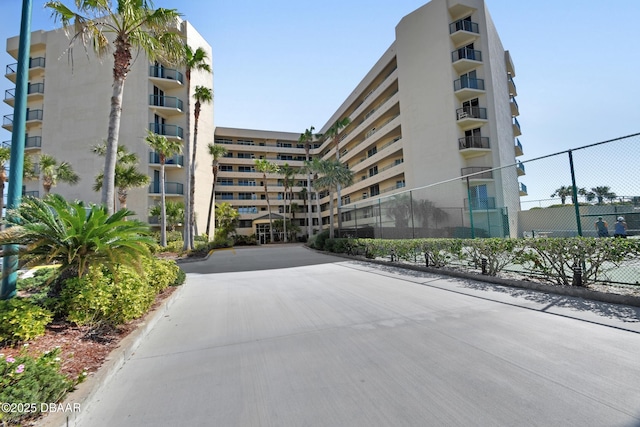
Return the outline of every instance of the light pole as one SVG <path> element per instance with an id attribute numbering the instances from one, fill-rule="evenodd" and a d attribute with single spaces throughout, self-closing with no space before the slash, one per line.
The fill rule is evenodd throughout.
<path id="1" fill-rule="evenodd" d="M 10 168 L 11 174 L 8 187 L 6 210 L 17 208 L 21 202 L 24 161 L 24 152 L 26 128 L 27 100 L 27 94 L 30 54 L 32 0 L 23 0 L 19 42 L 17 73 L 15 98 L 10 159 Z M 18 260 L 18 256 L 12 254 L 17 250 L 17 245 L 5 245 L 3 249 L 5 254 L 3 258 L 3 276 L 0 291 L 0 300 L 10 299 L 16 295 L 16 288 Z"/>

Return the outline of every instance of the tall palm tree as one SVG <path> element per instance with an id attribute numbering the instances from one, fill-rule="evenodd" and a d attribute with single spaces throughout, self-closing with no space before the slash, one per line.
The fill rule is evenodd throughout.
<path id="1" fill-rule="evenodd" d="M 133 61 L 132 52 L 142 50 L 150 61 L 161 59 L 171 63 L 176 63 L 184 50 L 181 35 L 171 29 L 176 27 L 180 14 L 174 9 L 159 8 L 154 10 L 151 0 L 116 0 L 112 1 L 100 0 L 76 0 L 77 13 L 58 0 L 50 0 L 45 3 L 45 7 L 51 9 L 55 21 L 61 22 L 62 26 L 73 34 L 70 42 L 71 48 L 78 41 L 91 46 L 99 57 L 105 57 L 113 48 L 113 81 L 104 172 L 101 200 L 110 214 L 114 212 L 115 172 L 125 79 L 131 68 Z"/>
<path id="2" fill-rule="evenodd" d="M 182 144 L 178 141 L 169 140 L 165 136 L 156 134 L 152 132 L 148 131 L 147 137 L 145 138 L 145 142 L 158 154 L 160 162 L 160 182 L 161 204 L 160 244 L 163 248 L 167 245 L 166 236 L 166 226 L 167 222 L 166 213 L 165 176 L 165 168 L 166 158 L 172 156 L 181 152 L 182 148 Z"/>
<path id="3" fill-rule="evenodd" d="M 353 173 L 348 167 L 337 160 L 324 160 L 314 159 L 312 166 L 321 176 L 315 180 L 315 184 L 318 188 L 330 191 L 329 207 L 330 238 L 334 238 L 333 202 L 333 194 L 338 188 L 341 185 L 347 186 L 352 184 L 353 180 Z"/>
<path id="4" fill-rule="evenodd" d="M 207 104 L 212 102 L 213 98 L 213 93 L 211 89 L 201 86 L 196 86 L 193 98 L 196 101 L 194 107 L 194 120 L 193 143 L 189 170 L 190 178 L 189 209 L 190 215 L 189 225 L 190 241 L 193 246 L 194 239 L 195 209 L 195 168 L 197 148 L 198 125 L 202 103 Z"/>
<path id="5" fill-rule="evenodd" d="M 311 209 L 311 205 L 309 202 L 309 211 L 307 211 L 307 199 L 309 196 L 309 192 L 307 188 L 306 187 L 304 188 L 298 192 L 298 196 L 302 201 L 303 199 L 303 207 L 302 211 L 306 214 L 309 213 L 307 214 L 305 219 L 307 227 L 307 232 L 310 232 L 310 227 L 311 221 L 309 221 L 310 217 Z M 310 183 L 310 180 L 307 182 Z M 307 235 L 310 236 L 310 234 Z"/>
<path id="6" fill-rule="evenodd" d="M 336 161 L 340 162 L 340 149 L 339 145 L 340 141 L 340 133 L 342 129 L 348 126 L 351 122 L 350 117 L 346 117 L 337 120 L 326 132 L 324 136 L 328 137 L 333 139 L 333 145 L 336 151 Z M 342 205 L 341 194 L 341 190 L 342 184 L 338 183 L 336 190 L 337 194 L 338 212 L 338 228 L 340 231 L 342 223 L 340 210 Z"/>
<path id="7" fill-rule="evenodd" d="M 186 43 L 183 49 L 181 61 L 185 68 L 186 87 L 188 96 L 187 99 L 187 111 L 190 111 L 191 91 L 191 79 L 193 70 L 211 74 L 211 67 L 208 62 L 208 56 L 206 51 L 200 47 L 194 50 Z M 191 178 L 187 179 L 187 202 L 185 205 L 185 211 L 186 223 L 184 229 L 184 243 L 183 250 L 192 249 L 194 245 L 192 236 L 194 214 L 191 213 Z M 191 141 L 190 137 L 191 127 L 190 121 L 192 117 L 187 113 L 186 122 L 186 139 L 187 143 L 184 148 L 185 152 L 185 157 L 188 163 L 191 163 Z M 191 171 L 191 165 L 187 164 L 187 170 Z"/>
<path id="8" fill-rule="evenodd" d="M 263 174 L 263 181 L 265 196 L 267 203 L 268 214 L 270 227 L 270 242 L 273 243 L 274 239 L 273 226 L 270 203 L 268 192 L 267 183 L 267 173 L 278 173 L 279 167 L 275 164 L 265 159 L 255 159 L 254 162 L 256 171 Z"/>
<path id="9" fill-rule="evenodd" d="M 206 235 L 210 237 L 210 227 L 213 207 L 215 196 L 215 188 L 218 172 L 219 158 L 223 157 L 227 153 L 227 149 L 223 146 L 210 143 L 208 145 L 208 152 L 212 159 L 212 174 L 213 176 L 211 192 L 209 207 L 209 210 L 207 218 Z"/>
<path id="10" fill-rule="evenodd" d="M 287 223 L 287 205 L 288 191 L 293 185 L 293 178 L 295 174 L 295 169 L 287 163 L 280 167 L 278 173 L 283 176 L 284 194 L 284 216 L 285 220 L 283 223 L 284 234 L 284 238 L 285 242 L 288 242 L 287 231 L 286 227 Z"/>
<path id="11" fill-rule="evenodd" d="M 115 174 L 115 185 L 117 189 L 117 195 L 120 206 L 120 209 L 126 209 L 126 203 L 129 189 L 134 188 L 142 187 L 148 184 L 150 180 L 148 175 L 141 172 L 137 169 L 138 165 L 138 157 L 136 153 L 129 152 L 124 145 L 119 144 L 117 151 L 117 160 Z M 95 191 L 100 191 L 103 185 L 104 171 L 97 175 L 93 188 Z M 106 144 L 100 144 L 92 148 L 93 152 L 99 155 L 104 156 L 106 152 Z"/>
<path id="12" fill-rule="evenodd" d="M 311 160 L 310 155 L 310 151 L 312 142 L 320 136 L 314 135 L 313 132 L 316 129 L 312 126 L 304 131 L 305 132 L 300 135 L 298 143 L 304 144 L 305 154 L 305 161 L 308 162 Z M 307 213 L 307 235 L 310 237 L 312 233 L 311 201 L 311 178 L 312 170 L 306 170 L 307 178 L 307 182 L 305 198 L 305 207 L 307 201 L 309 206 L 309 210 Z"/>
<path id="13" fill-rule="evenodd" d="M 62 182 L 74 185 L 78 183 L 79 177 L 68 162 L 63 162 L 59 163 L 53 156 L 46 154 L 42 154 L 39 159 L 40 168 L 42 176 L 42 181 L 45 198 L 50 192 L 51 188 L 56 186 L 58 182 Z"/>

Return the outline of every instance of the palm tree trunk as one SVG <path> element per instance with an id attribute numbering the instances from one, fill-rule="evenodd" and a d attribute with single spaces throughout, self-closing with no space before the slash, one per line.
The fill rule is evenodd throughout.
<path id="1" fill-rule="evenodd" d="M 316 203 L 319 227 L 319 231 L 323 230 L 322 229 L 322 218 L 320 201 L 319 192 L 317 191 L 315 192 L 316 196 Z"/>
<path id="2" fill-rule="evenodd" d="M 267 179 L 266 174 L 267 173 L 263 174 L 264 184 L 265 197 L 267 202 L 268 210 L 268 215 L 270 227 L 270 243 L 273 243 L 274 239 L 272 221 L 271 211 L 267 185 Z"/>
<path id="3" fill-rule="evenodd" d="M 283 223 L 284 237 L 284 242 L 286 243 L 288 242 L 287 231 L 286 220 L 287 222 L 287 191 L 288 187 L 286 186 L 285 185 L 284 194 L 284 213 L 283 217 L 284 217 Z M 285 180 L 287 179 L 285 176 Z"/>
<path id="4" fill-rule="evenodd" d="M 193 144 L 191 156 L 190 173 L 190 214 L 191 216 L 189 232 L 191 233 L 190 240 L 193 250 L 194 242 L 195 214 L 195 172 L 196 154 L 198 131 L 198 126 L 200 111 L 200 103 L 198 100 L 195 105 L 194 120 L 194 127 Z"/>
<path id="5" fill-rule="evenodd" d="M 341 185 L 339 182 L 336 189 L 337 190 L 338 220 L 338 231 L 340 232 L 342 225 L 341 217 L 340 213 L 341 207 Z M 339 144 L 339 140 L 336 135 L 336 159 L 340 162 Z M 333 210 L 331 210 L 331 216 L 330 214 L 331 222 L 332 227 L 333 225 Z M 333 232 L 331 232 L 331 238 L 333 238 Z M 333 201 L 333 197 L 331 197 L 331 201 Z"/>
<path id="6" fill-rule="evenodd" d="M 165 159 L 161 157 L 160 183 L 161 189 L 161 210 L 160 239 L 160 243 L 162 247 L 167 247 L 166 226 L 166 207 L 165 184 Z"/>
<path id="7" fill-rule="evenodd" d="M 105 159 L 105 163 L 102 186 L 101 203 L 105 205 L 109 214 L 113 214 L 115 210 L 114 195 L 115 197 L 115 170 L 117 158 L 117 150 L 122 108 L 122 103 L 124 84 L 124 77 L 114 79 L 108 130 L 108 136 L 106 146 Z"/>
<path id="8" fill-rule="evenodd" d="M 211 218 L 213 209 L 213 205 L 215 196 L 215 190 L 216 176 L 214 172 L 210 199 L 209 208 L 208 212 L 206 230 L 206 234 L 209 240 L 211 240 L 210 237 L 210 230 Z"/>
<path id="9" fill-rule="evenodd" d="M 183 250 L 190 250 L 193 246 L 191 238 L 192 234 L 191 233 L 192 226 L 191 221 L 191 185 L 190 174 L 192 161 L 190 156 L 191 150 L 190 146 L 191 142 L 190 135 L 191 131 L 190 98 L 191 100 L 190 83 L 190 69 L 185 72 L 187 91 L 187 103 L 186 126 L 186 130 L 184 150 L 184 157 L 187 163 L 186 167 L 187 173 L 186 188 L 185 219 L 183 234 Z"/>
<path id="10" fill-rule="evenodd" d="M 333 239 L 334 237 L 334 231 L 333 210 L 333 192 L 330 192 L 329 207 L 329 230 L 330 228 L 329 238 Z"/>
<path id="11" fill-rule="evenodd" d="M 0 195 L 4 195 L 5 184 L 6 180 L 6 174 L 3 170 L 1 177 L 0 175 Z M 0 220 L 5 218 L 6 216 L 4 213 L 4 196 L 0 197 Z M 4 224 L 0 223 L 0 230 L 6 229 L 5 228 Z"/>

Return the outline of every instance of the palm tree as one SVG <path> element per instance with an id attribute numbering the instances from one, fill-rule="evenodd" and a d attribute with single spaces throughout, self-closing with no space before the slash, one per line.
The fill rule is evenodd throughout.
<path id="1" fill-rule="evenodd" d="M 203 103 L 207 104 L 212 102 L 213 98 L 213 93 L 211 89 L 201 86 L 196 86 L 193 98 L 195 98 L 193 142 L 189 172 L 190 174 L 190 182 L 189 205 L 190 218 L 188 222 L 189 225 L 190 241 L 193 246 L 194 236 L 195 212 L 195 168 L 197 148 L 198 124 L 201 111 L 201 107 Z"/>
<path id="2" fill-rule="evenodd" d="M 175 64 L 184 50 L 181 35 L 171 29 L 176 27 L 180 14 L 174 9 L 160 8 L 153 10 L 151 1 L 147 0 L 84 1 L 76 0 L 77 13 L 58 0 L 50 0 L 45 3 L 45 7 L 51 9 L 55 21 L 60 21 L 65 29 L 74 32 L 70 42 L 71 48 L 79 39 L 85 46 L 90 45 L 99 57 L 107 56 L 113 45 L 114 54 L 112 91 L 104 172 L 101 201 L 110 213 L 114 212 L 115 172 L 120 124 L 121 119 L 124 84 L 133 62 L 132 51 L 142 50 L 150 61 L 162 59 Z"/>
<path id="3" fill-rule="evenodd" d="M 307 188 L 304 188 L 298 192 L 298 196 L 302 201 L 303 199 L 303 208 L 302 213 L 303 211 L 306 215 L 308 212 L 308 214 L 305 219 L 307 227 L 307 232 L 310 233 L 310 228 L 311 220 L 310 222 L 311 209 L 311 205 L 309 200 L 309 209 L 307 212 L 307 200 L 309 196 L 309 192 Z M 310 178 L 307 183 L 310 184 Z M 310 236 L 310 234 L 307 235 Z"/>
<path id="4" fill-rule="evenodd" d="M 128 190 L 132 188 L 136 188 L 145 186 L 149 184 L 150 179 L 148 175 L 140 172 L 137 168 L 137 161 L 136 164 L 117 163 L 115 173 L 115 185 L 117 189 L 118 200 L 120 205 L 120 209 L 127 209 L 127 204 Z M 96 176 L 96 180 L 93 187 L 94 191 L 100 191 L 103 183 L 103 174 L 102 172 Z"/>
<path id="5" fill-rule="evenodd" d="M 185 67 L 186 88 L 189 95 L 191 92 L 191 77 L 193 71 L 199 71 L 211 74 L 211 68 L 208 62 L 208 56 L 206 52 L 203 48 L 199 47 L 194 51 L 189 45 L 185 44 L 183 49 L 181 62 Z M 190 176 L 187 182 L 187 201 L 185 208 L 186 223 L 184 229 L 184 250 L 193 249 L 193 237 L 192 232 L 195 215 L 191 213 L 192 199 L 191 181 Z M 190 164 L 191 162 L 191 144 L 190 133 L 191 127 L 190 123 L 191 117 L 187 113 L 186 122 L 187 136 L 186 134 L 185 157 Z M 187 96 L 187 111 L 190 111 L 190 102 L 191 98 Z M 191 166 L 189 163 L 186 170 L 191 171 Z"/>
<path id="6" fill-rule="evenodd" d="M 599 186 L 591 188 L 591 191 L 586 194 L 587 200 L 591 201 L 597 198 L 597 204 L 602 205 L 605 198 L 611 200 L 617 197 L 615 193 L 611 191 L 610 186 Z"/>
<path id="7" fill-rule="evenodd" d="M 300 135 L 299 140 L 300 143 L 304 144 L 305 154 L 305 161 L 310 163 L 310 153 L 311 143 L 319 136 L 312 133 L 316 129 L 312 126 L 304 131 L 305 132 Z M 307 181 L 306 194 L 304 195 L 305 201 L 305 207 L 307 200 L 310 208 L 311 206 L 311 177 L 312 171 L 310 170 L 306 170 L 307 177 Z M 311 237 L 312 231 L 312 226 L 311 207 L 307 213 L 307 235 Z"/>
<path id="8" fill-rule="evenodd" d="M 436 222 L 436 229 L 437 227 L 437 223 L 443 221 L 447 219 L 449 215 L 446 211 L 438 207 L 430 200 L 424 199 L 425 200 L 420 200 L 414 203 L 414 211 L 413 215 L 421 221 L 422 227 L 428 229 L 429 225 L 429 220 L 432 219 Z"/>
<path id="9" fill-rule="evenodd" d="M 209 210 L 207 218 L 206 235 L 210 237 L 210 228 L 212 212 L 215 196 L 215 188 L 218 172 L 218 166 L 219 158 L 223 157 L 227 153 L 227 149 L 223 146 L 210 143 L 208 145 L 208 152 L 212 159 L 212 174 L 213 176 L 211 192 L 209 207 Z"/>
<path id="10" fill-rule="evenodd" d="M 216 205 L 215 210 L 216 221 L 217 225 L 216 232 L 216 239 L 222 239 L 226 240 L 229 236 L 229 234 L 233 233 L 236 229 L 240 215 L 238 211 L 231 206 L 231 204 L 225 202 L 220 204 Z"/>
<path id="11" fill-rule="evenodd" d="M 562 205 L 564 205 L 567 197 L 572 197 L 573 193 L 572 186 L 562 186 L 557 189 L 554 192 L 550 197 L 560 197 Z"/>
<path id="12" fill-rule="evenodd" d="M 121 209 L 126 208 L 126 203 L 129 189 L 134 188 L 143 187 L 149 183 L 149 176 L 140 172 L 137 168 L 138 164 L 138 157 L 136 153 L 129 152 L 124 145 L 118 145 L 117 154 L 117 159 L 114 182 L 117 189 L 117 194 Z M 104 171 L 96 176 L 96 180 L 93 187 L 94 191 L 100 191 L 102 187 L 104 176 Z M 104 156 L 106 152 L 106 144 L 100 144 L 92 148 L 93 152 L 99 155 Z"/>
<path id="13" fill-rule="evenodd" d="M 273 226 L 270 203 L 268 192 L 267 183 L 267 173 L 278 173 L 279 168 L 276 164 L 272 163 L 265 159 L 255 159 L 254 162 L 256 171 L 263 174 L 263 181 L 265 196 L 267 203 L 268 214 L 270 227 L 270 242 L 274 242 Z"/>
<path id="14" fill-rule="evenodd" d="M 177 226 L 184 223 L 185 211 L 185 207 L 184 202 L 180 201 L 175 202 L 170 200 L 166 200 L 165 206 L 166 224 L 164 228 L 168 228 L 171 232 L 175 231 Z M 154 205 L 150 211 L 150 216 L 162 217 L 162 207 L 159 205 Z M 162 228 L 161 233 L 162 235 Z"/>
<path id="15" fill-rule="evenodd" d="M 138 266 L 143 256 L 149 255 L 149 245 L 154 243 L 148 236 L 150 227 L 138 221 L 123 221 L 127 217 L 135 213 L 124 209 L 109 216 L 106 206 L 86 206 L 81 202 L 68 203 L 61 195 L 51 195 L 44 199 L 26 197 L 19 208 L 11 211 L 6 219 L 12 225 L 0 233 L 0 245 L 17 245 L 18 254 L 26 268 L 42 265 L 59 264 L 59 274 L 81 277 L 93 266 L 105 266 L 112 269 L 117 265 Z"/>
<path id="16" fill-rule="evenodd" d="M 160 227 L 160 245 L 165 248 L 167 244 L 166 237 L 166 225 L 167 223 L 165 185 L 165 168 L 166 158 L 172 156 L 181 152 L 182 148 L 182 144 L 178 141 L 168 140 L 165 136 L 156 134 L 152 132 L 148 131 L 147 137 L 145 138 L 145 142 L 158 154 L 160 163 L 160 176 L 161 210 L 160 214 L 161 220 Z"/>
<path id="17" fill-rule="evenodd" d="M 287 232 L 286 228 L 287 208 L 287 204 L 288 190 L 293 187 L 293 178 L 295 174 L 295 169 L 286 162 L 281 168 L 280 166 L 279 173 L 283 176 L 284 192 L 284 215 L 285 219 L 284 223 L 284 239 L 285 243 L 288 242 Z"/>
<path id="18" fill-rule="evenodd" d="M 325 134 L 325 136 L 333 139 L 333 145 L 336 151 L 336 161 L 340 161 L 340 151 L 339 146 L 340 138 L 339 136 L 342 129 L 348 126 L 351 122 L 348 117 L 344 117 L 343 119 L 339 119 L 329 128 Z M 340 210 L 342 205 L 341 194 L 341 190 L 342 184 L 338 183 L 336 190 L 337 192 L 338 214 L 338 228 L 340 231 L 342 223 Z"/>
<path id="19" fill-rule="evenodd" d="M 348 167 L 337 160 L 324 160 L 314 159 L 311 166 L 321 175 L 315 182 L 316 187 L 330 192 L 329 205 L 329 210 L 330 238 L 334 238 L 333 203 L 333 192 L 337 190 L 340 185 L 348 186 L 352 184 L 353 180 L 353 173 Z"/>
<path id="20" fill-rule="evenodd" d="M 56 186 L 58 182 L 62 182 L 74 185 L 78 183 L 79 177 L 73 170 L 70 164 L 66 162 L 59 163 L 53 156 L 46 154 L 42 154 L 39 159 L 40 168 L 42 176 L 42 181 L 45 198 L 50 192 L 51 188 Z"/>

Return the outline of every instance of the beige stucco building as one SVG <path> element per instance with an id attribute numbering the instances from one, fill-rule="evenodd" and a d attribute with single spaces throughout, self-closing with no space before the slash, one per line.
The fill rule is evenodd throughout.
<path id="1" fill-rule="evenodd" d="M 355 174 L 354 184 L 342 190 L 343 228 L 354 228 L 368 225 L 376 229 L 376 237 L 381 235 L 386 220 L 391 228 L 398 224 L 374 200 L 393 201 L 389 196 L 443 181 L 453 180 L 441 186 L 411 193 L 415 203 L 426 200 L 450 214 L 439 228 L 466 229 L 472 220 L 482 232 L 475 235 L 515 236 L 517 232 L 517 213 L 520 209 L 519 197 L 526 194 L 526 187 L 517 180 L 524 172 L 524 167 L 516 163 L 516 157 L 522 155 L 522 144 L 516 139 L 521 133 L 516 117 L 519 113 L 516 101 L 515 70 L 509 52 L 504 49 L 483 0 L 434 0 L 401 19 L 396 28 L 396 39 L 339 108 L 318 132 L 323 134 L 338 120 L 347 117 L 352 121 L 340 134 L 340 158 Z M 272 132 L 217 127 L 215 134 L 217 144 L 225 144 L 230 156 L 222 159 L 216 192 L 218 201 L 227 201 L 239 209 L 242 215 L 239 232 L 248 234 L 258 231 L 266 212 L 266 202 L 263 198 L 262 175 L 253 172 L 253 158 L 266 158 L 280 165 L 302 166 L 305 155 L 304 147 L 297 143 L 299 133 Z M 284 212 L 282 177 L 274 174 L 267 177 L 273 212 Z M 320 140 L 311 151 L 311 157 L 331 158 L 336 154 L 331 140 Z M 299 193 L 306 185 L 305 175 L 296 178 L 293 204 L 309 210 Z M 337 223 L 337 208 L 329 215 L 327 194 L 320 200 L 323 226 L 327 226 L 331 217 Z M 300 211 L 293 219 L 305 233 L 305 213 Z M 313 213 L 315 230 L 319 221 Z M 469 179 L 451 179 L 469 175 Z M 424 229 L 422 235 L 433 235 Z"/>
<path id="2" fill-rule="evenodd" d="M 96 175 L 104 169 L 104 159 L 91 152 L 93 147 L 106 141 L 112 91 L 112 57 L 101 59 L 86 54 L 82 46 L 76 46 L 73 53 L 69 53 L 69 38 L 62 30 L 54 31 L 36 31 L 31 34 L 26 148 L 25 154 L 33 157 L 37 165 L 40 154 L 45 153 L 70 164 L 80 177 L 80 182 L 73 186 L 61 183 L 51 191 L 70 198 L 99 204 L 101 194 L 93 190 Z M 135 212 L 138 219 L 156 224 L 156 218 L 150 218 L 149 212 L 152 206 L 159 203 L 160 166 L 158 157 L 144 141 L 148 129 L 184 143 L 188 142 L 187 115 L 191 116 L 192 128 L 194 102 L 189 102 L 196 86 L 214 87 L 211 74 L 193 72 L 191 82 L 191 94 L 187 93 L 184 70 L 149 62 L 141 52 L 136 58 L 125 83 L 119 143 L 138 155 L 140 172 L 148 173 L 151 180 L 150 186 L 128 190 L 127 207 Z M 196 213 L 199 233 L 204 231 L 210 190 L 211 170 L 206 145 L 213 140 L 213 104 L 204 104 L 200 115 L 196 170 Z M 169 160 L 166 169 L 166 192 L 169 200 L 184 201 L 186 196 L 188 160 L 180 155 Z M 181 21 L 176 29 L 193 49 L 204 48 L 211 62 L 212 48 L 187 21 Z M 24 181 L 24 194 L 42 196 L 43 189 L 41 180 Z M 7 39 L 7 52 L 16 59 L 18 54 L 18 37 Z M 16 78 L 16 63 L 6 66 L 6 77 L 14 83 Z M 4 101 L 13 107 L 15 90 L 6 91 Z M 3 118 L 3 128 L 12 131 L 12 114 Z"/>

